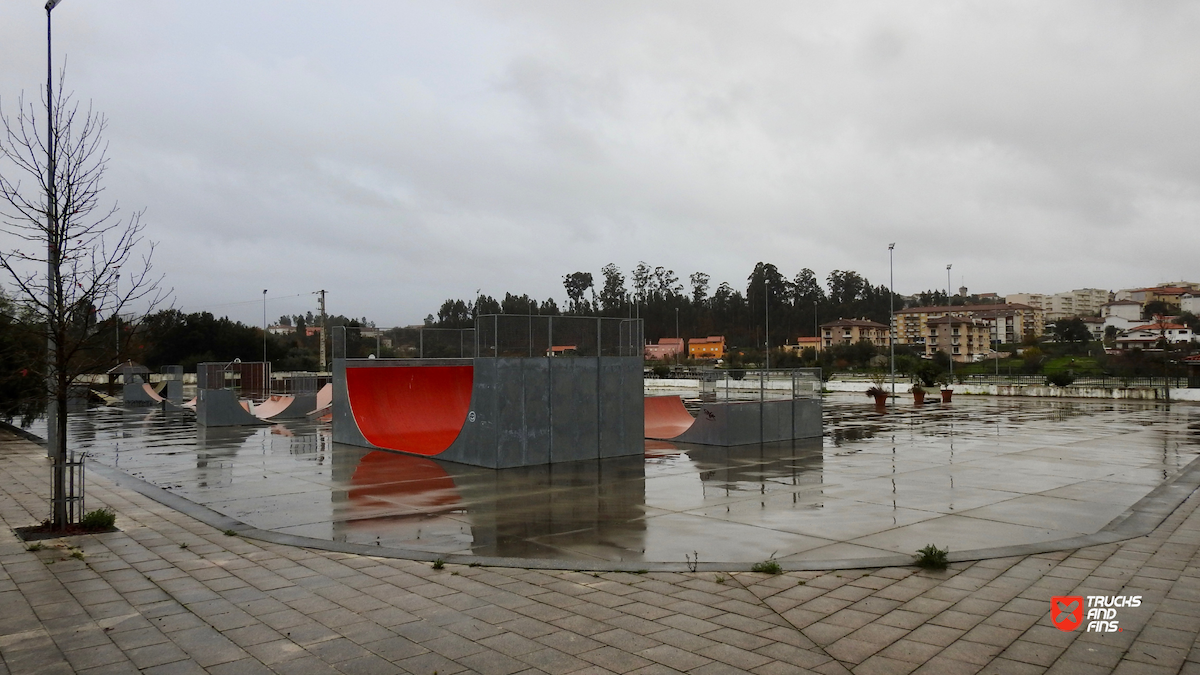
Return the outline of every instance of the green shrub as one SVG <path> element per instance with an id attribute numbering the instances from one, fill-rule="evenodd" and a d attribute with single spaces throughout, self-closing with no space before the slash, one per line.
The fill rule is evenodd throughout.
<path id="1" fill-rule="evenodd" d="M 115 511 L 107 507 L 90 511 L 84 514 L 80 519 L 79 524 L 82 529 L 96 531 L 114 528 L 116 516 Z"/>
<path id="2" fill-rule="evenodd" d="M 670 373 L 670 367 L 666 365 L 655 365 L 652 369 L 653 374 L 655 378 L 662 379 L 666 379 Z"/>
<path id="3" fill-rule="evenodd" d="M 1071 373 L 1063 371 L 1050 374 L 1046 377 L 1046 384 L 1061 387 L 1067 387 L 1075 381 L 1075 377 Z"/>

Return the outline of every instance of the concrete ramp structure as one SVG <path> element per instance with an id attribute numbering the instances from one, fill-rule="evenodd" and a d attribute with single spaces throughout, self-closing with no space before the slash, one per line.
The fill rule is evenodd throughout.
<path id="1" fill-rule="evenodd" d="M 470 338 L 458 338 L 469 347 L 470 358 L 346 359 L 344 332 L 334 329 L 333 438 L 334 442 L 423 456 L 488 468 L 503 468 L 643 454 L 642 327 L 640 320 L 506 315 L 478 317 Z M 553 347 L 571 345 L 570 356 L 546 356 L 566 352 Z"/>
<path id="2" fill-rule="evenodd" d="M 294 395 L 272 395 L 266 400 L 252 408 L 252 413 L 260 419 L 269 420 L 302 419 L 314 408 L 316 401 L 316 394 L 296 394 Z"/>
<path id="3" fill-rule="evenodd" d="M 202 427 L 216 427 L 239 426 L 269 424 L 267 420 L 260 419 L 250 412 L 248 405 L 244 405 L 233 391 L 228 389 L 200 389 L 197 394 L 196 405 L 196 421 Z"/>
<path id="4" fill-rule="evenodd" d="M 679 396 L 645 397 L 645 436 L 650 439 L 728 447 L 741 445 L 820 437 L 822 433 L 822 407 L 820 398 L 798 398 L 777 400 L 713 402 L 703 403 L 697 416 L 693 418 L 684 406 Z"/>
<path id="5" fill-rule="evenodd" d="M 316 397 L 315 408 L 306 414 L 309 419 L 317 419 L 323 421 L 330 421 L 331 417 L 333 397 L 333 383 L 328 383 L 317 392 Z"/>

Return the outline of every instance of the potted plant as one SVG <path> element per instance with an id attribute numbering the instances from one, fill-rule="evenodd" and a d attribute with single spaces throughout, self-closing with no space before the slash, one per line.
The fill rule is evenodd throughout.
<path id="1" fill-rule="evenodd" d="M 948 375 L 944 375 L 938 379 L 941 388 L 941 397 L 942 403 L 951 403 L 953 390 L 951 387 L 951 381 Z"/>
<path id="2" fill-rule="evenodd" d="M 910 391 L 913 395 L 915 405 L 922 405 L 925 399 L 926 391 L 921 383 L 917 382 L 911 386 Z"/>
<path id="3" fill-rule="evenodd" d="M 871 377 L 872 385 L 866 392 L 867 395 L 874 398 L 877 407 L 881 408 L 886 405 L 889 393 L 884 387 L 885 383 L 885 377 L 881 374 L 876 374 Z"/>

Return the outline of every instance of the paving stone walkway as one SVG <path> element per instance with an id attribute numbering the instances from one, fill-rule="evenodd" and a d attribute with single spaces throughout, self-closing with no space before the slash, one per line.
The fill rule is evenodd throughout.
<path id="1" fill-rule="evenodd" d="M 942 573 L 909 567 L 779 574 L 735 573 L 593 573 L 444 565 L 296 548 L 231 536 L 97 476 L 89 474 L 88 509 L 105 505 L 117 511 L 119 532 L 47 540 L 42 550 L 30 550 L 9 528 L 34 524 L 47 516 L 50 468 L 40 447 L 0 430 L 0 653 L 0 675 L 71 673 L 237 674 L 404 673 L 419 675 L 550 673 L 657 675 L 661 673 L 782 675 L 793 673 L 1200 673 L 1200 565 L 1200 495 L 1193 494 L 1148 537 L 1070 551 L 954 564 Z M 1059 631 L 1048 614 L 1052 595 L 1142 595 L 1141 607 L 1118 610 L 1121 632 Z"/>

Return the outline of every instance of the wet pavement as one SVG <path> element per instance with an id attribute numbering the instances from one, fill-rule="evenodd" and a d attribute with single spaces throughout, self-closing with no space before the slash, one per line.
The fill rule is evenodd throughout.
<path id="1" fill-rule="evenodd" d="M 824 439 L 726 449 L 647 441 L 647 456 L 516 469 L 487 470 L 331 443 L 328 427 L 303 421 L 258 428 L 197 429 L 192 415 L 149 409 L 100 408 L 70 419 L 71 448 L 88 452 L 98 461 L 257 528 L 290 535 L 435 554 L 631 563 L 673 562 L 748 563 L 774 557 L 781 562 L 836 563 L 908 554 L 929 543 L 957 552 L 1065 540 L 1099 531 L 1200 456 L 1200 408 L 1186 405 L 1032 399 L 962 398 L 947 406 L 902 404 L 881 414 L 861 395 L 827 396 Z"/>

